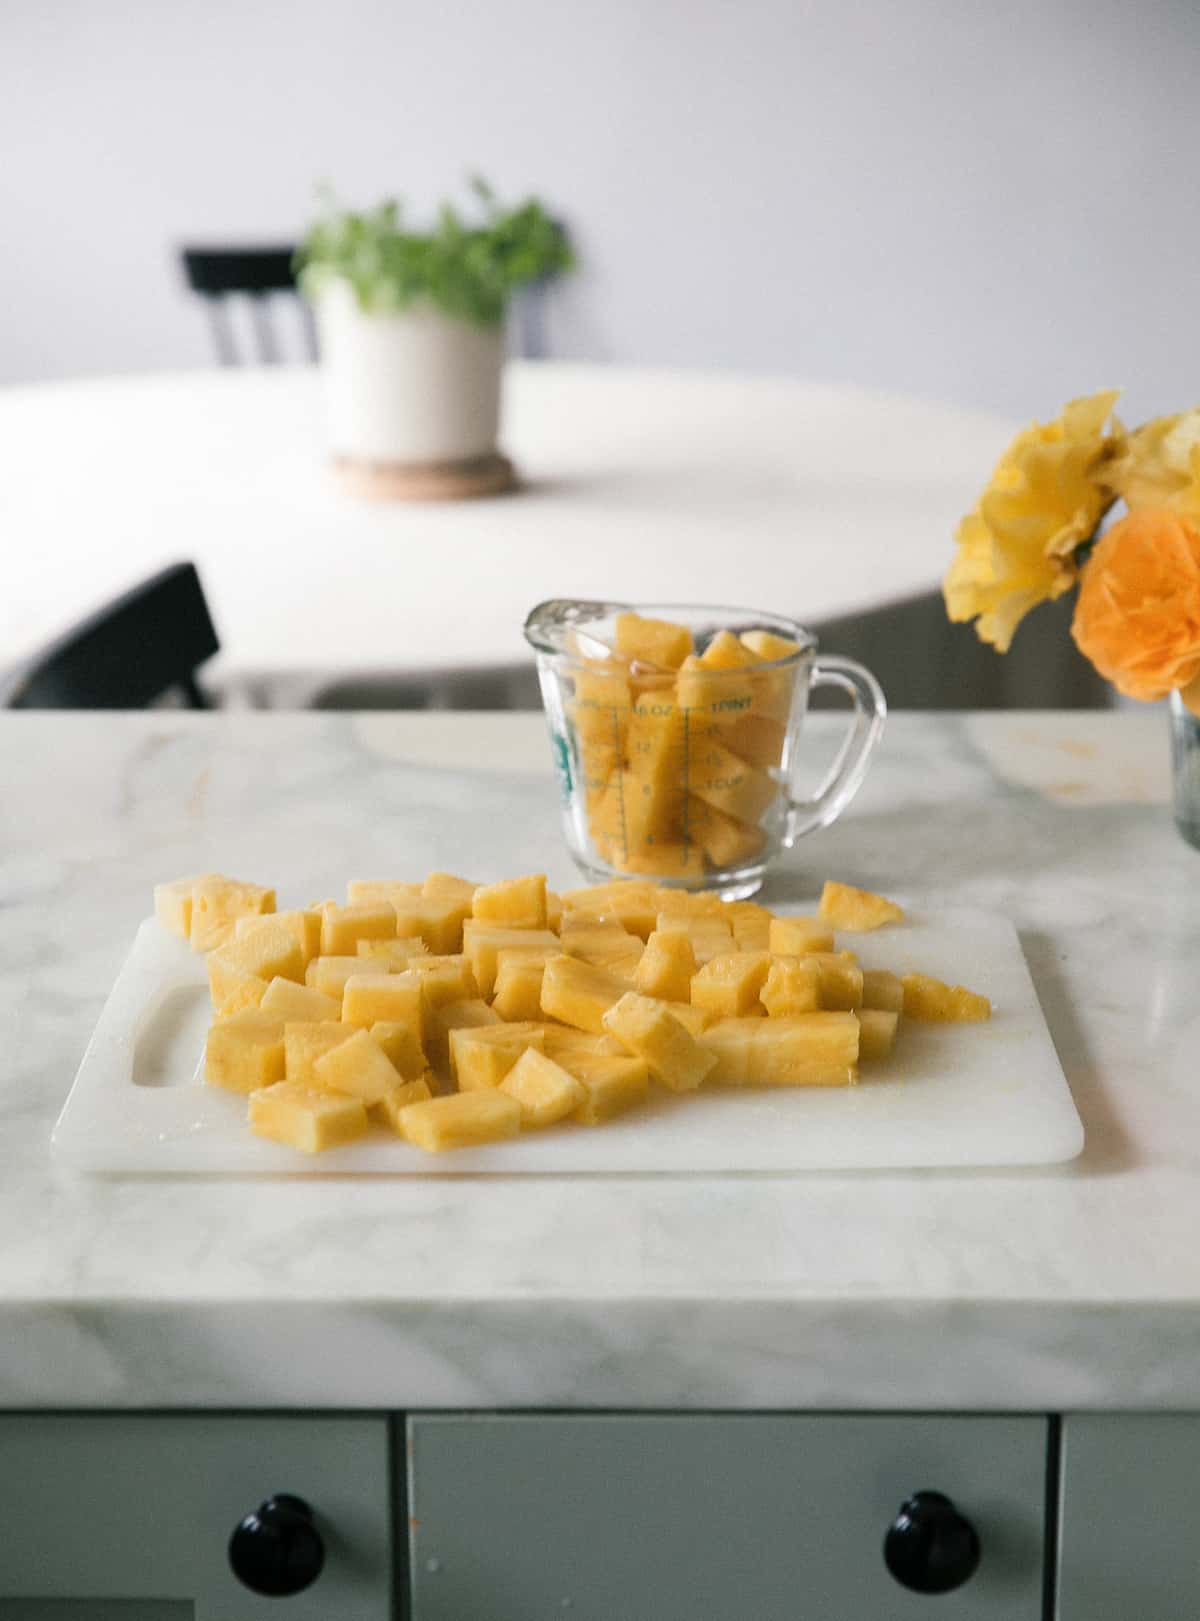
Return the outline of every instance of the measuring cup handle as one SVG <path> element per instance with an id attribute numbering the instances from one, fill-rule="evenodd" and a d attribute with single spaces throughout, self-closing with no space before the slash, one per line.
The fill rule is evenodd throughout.
<path id="1" fill-rule="evenodd" d="M 886 700 L 878 682 L 867 668 L 850 658 L 826 655 L 815 662 L 809 687 L 833 686 L 850 695 L 854 707 L 852 720 L 831 767 L 812 799 L 790 799 L 783 843 L 789 848 L 804 834 L 833 823 L 851 801 L 862 784 L 871 754 L 882 736 L 887 710 Z"/>

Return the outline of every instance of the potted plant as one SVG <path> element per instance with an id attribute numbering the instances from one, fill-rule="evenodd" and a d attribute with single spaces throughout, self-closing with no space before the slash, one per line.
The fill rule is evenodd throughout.
<path id="1" fill-rule="evenodd" d="M 332 449 L 340 467 L 356 487 L 375 494 L 424 497 L 489 493 L 512 484 L 512 466 L 497 452 L 505 319 L 513 290 L 568 270 L 573 259 L 562 229 L 535 198 L 513 208 L 502 207 L 484 181 L 471 182 L 476 211 L 470 219 L 445 201 L 432 228 L 420 231 L 408 225 L 399 202 L 390 199 L 371 211 L 353 212 L 329 204 L 303 240 L 298 257 L 299 286 L 315 306 Z"/>

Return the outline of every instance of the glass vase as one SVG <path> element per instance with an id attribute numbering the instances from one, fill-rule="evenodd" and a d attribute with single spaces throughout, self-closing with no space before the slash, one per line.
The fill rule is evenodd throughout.
<path id="1" fill-rule="evenodd" d="M 1183 839 L 1200 850 L 1200 720 L 1184 703 L 1179 693 L 1173 692 L 1169 700 L 1172 753 L 1175 821 Z"/>

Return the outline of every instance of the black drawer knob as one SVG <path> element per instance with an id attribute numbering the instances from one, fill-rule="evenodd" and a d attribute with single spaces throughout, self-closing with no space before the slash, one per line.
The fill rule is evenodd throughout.
<path id="1" fill-rule="evenodd" d="M 906 1499 L 884 1539 L 884 1557 L 888 1570 L 900 1584 L 918 1593 L 933 1594 L 948 1592 L 964 1584 L 973 1575 L 980 1561 L 981 1547 L 977 1531 L 946 1496 L 936 1491 L 919 1491 Z"/>
<path id="2" fill-rule="evenodd" d="M 231 1536 L 228 1552 L 230 1566 L 241 1583 L 255 1593 L 267 1596 L 290 1596 L 305 1590 L 316 1581 L 324 1565 L 325 1546 L 314 1524 L 312 1510 L 303 1500 L 288 1494 L 274 1494 L 240 1522 Z"/>

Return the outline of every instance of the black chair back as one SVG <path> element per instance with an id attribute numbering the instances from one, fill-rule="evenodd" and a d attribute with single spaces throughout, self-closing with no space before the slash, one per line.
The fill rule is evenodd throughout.
<path id="1" fill-rule="evenodd" d="M 264 364 L 278 364 L 281 358 L 281 346 L 271 310 L 271 299 L 279 294 L 299 304 L 307 359 L 317 359 L 316 333 L 308 305 L 298 299 L 294 269 L 295 247 L 287 244 L 257 247 L 181 248 L 180 257 L 188 287 L 205 301 L 218 361 L 224 366 L 246 363 L 235 337 L 229 302 L 237 297 L 246 300 L 259 361 Z"/>
<path id="2" fill-rule="evenodd" d="M 190 707 L 209 707 L 195 679 L 196 668 L 216 652 L 219 644 L 195 566 L 189 562 L 171 566 L 82 621 L 25 665 L 3 698 L 4 707 L 19 709 L 141 709 L 176 688 Z"/>

